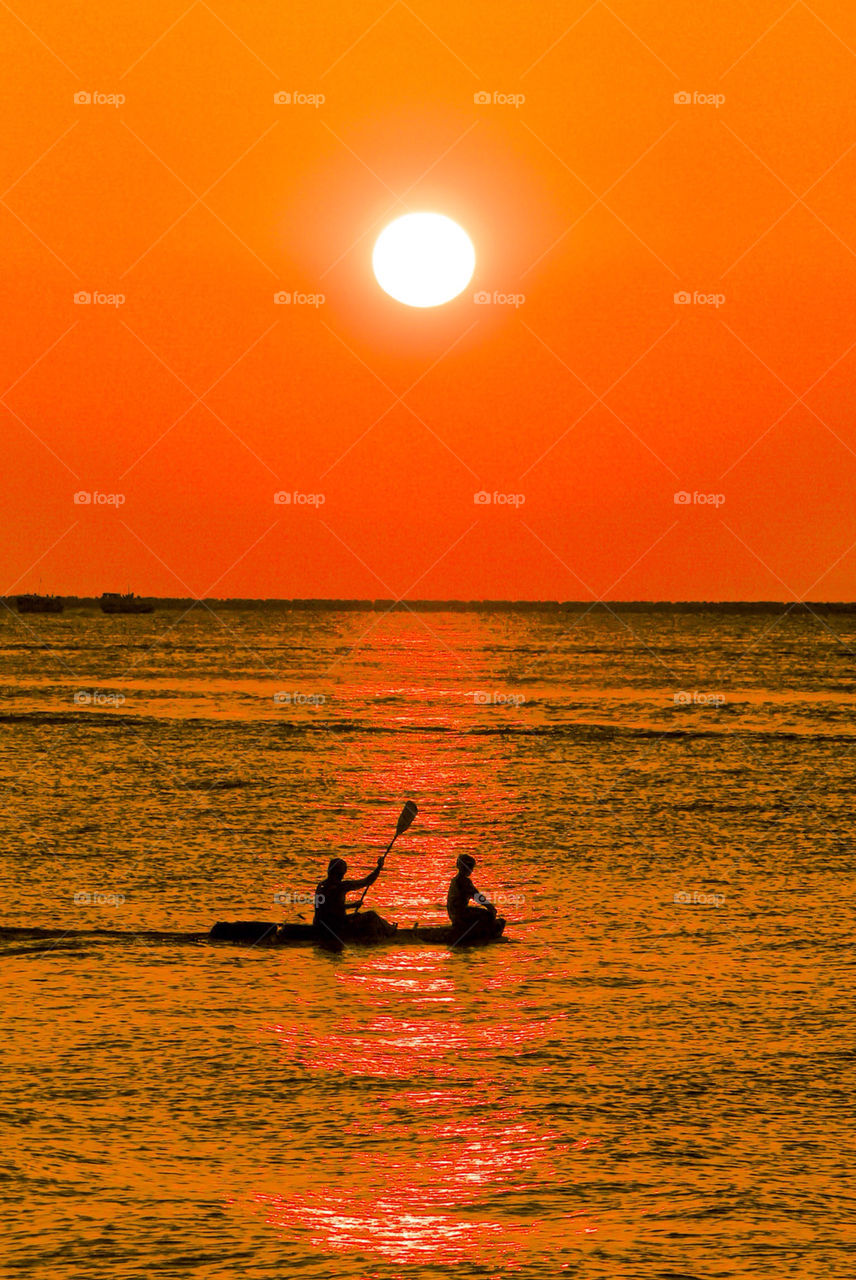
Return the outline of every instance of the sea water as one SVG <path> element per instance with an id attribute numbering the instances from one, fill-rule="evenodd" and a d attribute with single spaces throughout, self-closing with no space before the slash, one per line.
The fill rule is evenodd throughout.
<path id="1" fill-rule="evenodd" d="M 411 1280 L 452 1277 L 840 1277 L 853 1275 L 853 798 L 856 779 L 856 615 L 826 610 L 605 607 L 557 612 L 332 612 L 211 605 L 124 618 L 75 607 L 56 617 L 0 618 L 0 796 L 2 800 L 3 1049 L 0 1083 L 5 1259 L 12 1275 L 63 1279 L 172 1277 Z M 504 942 L 484 948 L 270 949 L 208 945 L 201 937 L 216 919 L 294 920 L 311 915 L 311 895 L 331 856 L 345 856 L 352 876 L 371 870 L 409 797 L 420 809 L 365 903 L 401 925 L 439 923 L 457 855 L 476 856 L 475 880 L 509 921 Z"/>

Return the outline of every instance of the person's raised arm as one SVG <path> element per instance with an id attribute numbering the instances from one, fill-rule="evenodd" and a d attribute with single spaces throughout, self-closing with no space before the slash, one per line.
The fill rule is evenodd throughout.
<path id="1" fill-rule="evenodd" d="M 376 867 L 370 874 L 363 878 L 358 880 L 351 880 L 343 881 L 341 885 L 342 890 L 347 893 L 368 887 L 373 884 L 378 877 L 384 865 L 384 856 L 378 858 Z"/>

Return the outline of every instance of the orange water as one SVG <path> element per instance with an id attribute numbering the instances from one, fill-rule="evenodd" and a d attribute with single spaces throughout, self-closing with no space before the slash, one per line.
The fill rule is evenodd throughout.
<path id="1" fill-rule="evenodd" d="M 0 941 L 5 981 L 0 1111 L 6 1170 L 5 1257 L 13 1275 L 56 1277 L 520 1277 L 851 1276 L 852 1020 L 851 798 L 856 767 L 851 618 L 834 618 L 834 634 L 811 619 L 760 612 L 554 617 L 303 615 L 226 610 L 221 621 L 197 611 L 179 623 L 176 614 L 110 621 L 84 612 L 3 624 L 0 778 L 4 821 L 3 924 L 31 930 Z M 356 874 L 369 869 L 409 795 L 421 810 L 366 902 L 401 923 L 437 921 L 457 852 L 477 855 L 476 883 L 501 900 L 510 942 L 469 952 L 391 946 L 333 956 L 310 949 L 248 950 L 185 940 L 220 918 L 294 919 L 282 896 L 310 892 L 331 853 L 344 853 Z"/>

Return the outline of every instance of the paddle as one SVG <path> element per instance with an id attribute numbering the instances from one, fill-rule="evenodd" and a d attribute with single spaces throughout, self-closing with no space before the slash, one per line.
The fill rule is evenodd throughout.
<path id="1" fill-rule="evenodd" d="M 410 826 L 417 815 L 418 811 L 417 805 L 409 799 L 405 804 L 397 823 L 396 832 L 385 851 L 384 858 L 389 854 L 397 838 L 405 832 Z M 354 909 L 355 913 L 360 909 L 369 887 L 366 886 L 359 901 Z"/>

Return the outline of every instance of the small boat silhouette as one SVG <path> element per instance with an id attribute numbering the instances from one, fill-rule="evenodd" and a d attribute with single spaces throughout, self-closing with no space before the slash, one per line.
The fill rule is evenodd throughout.
<path id="1" fill-rule="evenodd" d="M 64 602 L 62 597 L 50 595 L 42 595 L 33 593 L 16 596 L 16 602 L 18 613 L 62 613 L 64 608 Z"/>
<path id="2" fill-rule="evenodd" d="M 106 614 L 133 614 L 150 613 L 154 611 L 154 605 L 152 601 L 136 596 L 131 592 L 124 594 L 112 592 L 104 592 L 100 598 L 99 603 L 102 611 Z"/>

